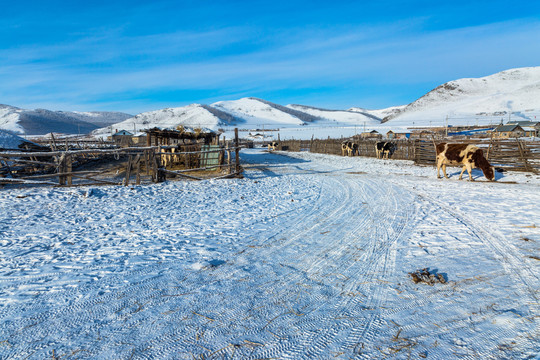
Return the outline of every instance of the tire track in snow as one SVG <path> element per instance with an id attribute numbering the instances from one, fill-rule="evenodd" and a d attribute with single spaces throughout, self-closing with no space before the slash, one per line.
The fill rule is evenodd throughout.
<path id="1" fill-rule="evenodd" d="M 518 260 L 517 251 L 509 244 L 506 255 L 500 248 L 506 241 L 487 229 L 477 221 L 423 194 L 417 194 L 424 214 L 421 227 L 427 231 L 431 228 L 436 230 L 436 234 L 446 234 L 451 228 L 456 242 L 472 248 L 466 252 L 473 262 L 476 255 L 479 267 L 483 258 L 489 258 L 489 254 L 475 253 L 482 250 L 482 246 L 490 250 L 497 261 L 488 263 L 492 267 L 485 269 L 479 268 L 463 280 L 452 280 L 441 288 L 424 286 L 418 294 L 410 293 L 410 303 L 404 306 L 394 307 L 384 312 L 384 316 L 390 319 L 402 319 L 410 316 L 409 323 L 399 328 L 403 333 L 412 334 L 418 352 L 431 353 L 430 358 L 438 359 L 459 358 L 513 358 L 522 351 L 531 349 L 531 338 L 519 331 L 519 324 L 535 322 L 531 336 L 539 335 L 538 306 L 535 296 L 535 286 L 530 284 L 530 280 L 538 278 L 532 274 L 532 269 Z M 514 279 L 510 294 L 517 289 L 520 298 L 526 299 L 517 302 L 508 298 L 495 297 L 498 292 L 493 292 L 491 282 L 497 282 L 505 273 Z M 433 352 L 426 344 L 438 342 L 445 343 L 446 349 Z M 444 321 L 436 324 L 432 314 L 447 314 Z M 437 241 L 443 241 L 432 237 L 427 247 L 436 251 Z M 493 278 L 484 280 L 475 276 L 475 273 L 483 277 L 490 274 Z M 457 338 L 455 334 L 467 334 L 464 339 Z M 502 325 L 492 326 L 501 322 L 508 322 L 507 326 Z M 496 272 L 497 262 L 503 272 Z M 524 312 L 519 309 L 526 305 L 528 310 Z M 473 297 L 476 303 L 466 304 Z M 455 256 L 459 257 L 459 249 L 455 249 Z M 454 352 L 449 352 L 447 348 L 455 348 Z M 468 316 L 462 312 L 471 311 Z M 422 335 L 422 329 L 427 329 Z M 464 269 L 465 274 L 470 271 Z"/>
<path id="2" fill-rule="evenodd" d="M 283 347 L 281 343 L 279 349 L 279 353 L 274 353 L 268 350 L 268 345 L 266 348 L 266 352 L 259 354 L 262 356 L 277 356 L 294 358 L 298 356 L 303 357 L 302 351 L 304 351 L 311 346 L 315 346 L 320 351 L 321 348 L 328 346 L 329 341 L 335 334 L 334 330 L 329 330 L 329 334 L 318 336 L 319 340 L 306 340 L 306 343 L 297 344 L 293 346 L 294 350 L 283 353 Z M 380 261 L 377 260 L 366 262 L 370 266 L 364 265 L 361 269 L 361 271 L 371 275 L 370 282 L 375 283 L 375 274 L 380 275 L 376 273 L 382 268 L 384 276 L 384 271 L 388 272 L 388 271 L 394 268 L 388 265 L 386 271 L 384 266 L 390 259 L 387 248 L 379 246 L 372 246 L 370 249 L 370 256 L 366 256 L 368 259 L 374 257 L 374 254 L 380 254 Z M 316 274 L 320 272 L 322 264 L 335 262 L 338 268 L 342 267 L 346 268 L 343 261 L 337 261 L 339 256 L 343 256 L 341 251 L 346 248 L 346 244 L 341 247 L 343 248 L 336 251 L 336 256 L 330 258 L 326 257 L 325 261 L 315 262 L 309 267 L 300 271 L 296 268 L 294 272 L 287 274 L 288 283 L 293 285 L 295 281 L 303 280 L 301 279 L 307 273 Z M 375 221 L 380 225 L 378 226 L 370 225 L 370 227 L 366 226 L 364 222 L 360 222 L 364 224 L 352 228 L 352 229 L 345 227 L 341 231 L 340 236 L 344 238 L 343 234 L 359 232 L 363 231 L 373 233 L 372 237 L 367 243 L 369 244 L 373 242 L 373 236 L 376 242 L 381 235 L 389 236 L 386 228 L 388 224 L 379 222 L 380 220 Z M 296 240 L 299 238 L 313 236 L 317 227 L 316 225 L 315 225 L 296 235 L 286 243 L 273 252 L 279 253 L 284 246 L 289 246 Z M 314 244 L 320 247 L 316 249 L 315 253 L 319 255 L 329 252 L 330 249 L 336 246 L 336 242 L 320 242 L 320 241 Z M 370 304 L 374 307 L 382 301 L 384 301 L 384 297 L 380 293 L 376 293 L 377 296 L 370 296 L 371 301 Z M 385 208 L 382 212 L 386 215 L 393 214 L 397 207 L 397 206 L 394 202 L 390 208 Z M 351 311 L 342 305 L 348 305 L 345 303 L 335 304 L 333 308 L 341 308 L 341 315 Z M 346 184 L 341 183 L 339 188 L 348 189 L 350 200 L 352 192 L 352 186 L 345 186 Z M 336 213 L 343 213 L 345 208 L 351 207 L 352 203 L 348 201 L 345 206 L 341 206 Z M 353 216 L 349 216 L 352 214 L 347 214 L 347 220 L 353 223 L 357 219 Z M 334 212 L 327 218 L 330 220 L 339 220 L 335 216 Z M 317 318 L 312 320 L 314 324 L 321 324 L 321 318 Z M 272 326 L 279 327 L 280 321 L 276 320 L 272 322 Z M 385 200 L 392 198 L 387 192 L 386 197 L 381 198 Z M 332 329 L 332 324 L 327 324 L 330 326 L 325 326 L 326 329 Z M 399 231 L 394 231 L 398 234 L 401 227 L 393 227 Z M 354 282 L 350 282 L 349 286 L 354 288 Z M 310 356 L 314 355 L 313 350 L 311 350 L 308 355 Z M 302 319 L 297 324 L 302 327 Z M 369 333 L 369 325 L 364 333 Z M 324 282 L 324 279 L 319 278 L 317 281 Z M 264 257 L 268 257 L 268 254 L 264 254 Z M 312 313 L 317 309 L 311 309 Z M 318 332 L 320 333 L 323 331 L 319 329 Z M 381 288 L 381 286 L 377 286 L 375 288 Z M 375 184 L 379 187 L 380 187 L 380 184 Z M 404 215 L 402 218 L 407 219 Z M 394 216 L 391 220 L 395 220 Z M 373 218 L 371 223 L 374 223 Z M 323 243 L 327 246 L 322 246 Z M 267 318 L 271 318 L 269 315 Z M 320 344 L 326 344 L 323 346 Z"/>
<path id="3" fill-rule="evenodd" d="M 395 270 L 396 246 L 407 233 L 415 210 L 410 204 L 410 196 L 392 185 L 341 173 L 323 173 L 301 168 L 291 175 L 284 172 L 282 176 L 299 176 L 309 182 L 318 184 L 321 190 L 313 200 L 312 208 L 276 217 L 275 224 L 269 231 L 254 234 L 255 240 L 245 250 L 218 266 L 210 265 L 197 271 L 188 271 L 170 261 L 98 280 L 102 287 L 120 281 L 126 275 L 131 282 L 103 295 L 79 301 L 69 306 L 41 312 L 25 322 L 29 327 L 15 334 L 3 332 L 9 340 L 20 344 L 26 340 L 23 353 L 43 358 L 50 357 L 52 348 L 60 356 L 78 350 L 77 356 L 83 358 L 105 357 L 109 354 L 124 358 L 189 358 L 200 355 L 210 358 L 232 357 L 246 359 L 272 357 L 296 359 L 333 357 L 341 353 L 355 357 L 359 344 L 375 341 L 384 322 L 381 314 Z M 69 346 L 71 338 L 84 339 L 84 349 L 75 349 Z"/>

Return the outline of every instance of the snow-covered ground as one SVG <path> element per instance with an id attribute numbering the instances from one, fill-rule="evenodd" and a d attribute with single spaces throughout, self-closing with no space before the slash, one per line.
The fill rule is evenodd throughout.
<path id="1" fill-rule="evenodd" d="M 308 153 L 270 154 L 257 148 L 242 152 L 242 159 L 250 164 L 243 179 L 213 180 L 198 182 L 170 182 L 149 186 L 113 187 L 0 189 L 0 359 L 90 358 L 95 359 L 262 359 L 353 359 L 538 359 L 540 331 L 540 199 L 540 176 L 517 173 L 498 174 L 498 183 L 487 183 L 479 171 L 474 174 L 478 182 L 457 181 L 458 168 L 449 168 L 450 180 L 436 180 L 434 167 L 417 167 L 406 161 L 384 161 L 368 158 L 348 158 Z M 447 279 L 447 284 L 414 284 L 408 273 L 424 268 L 440 273 Z"/>

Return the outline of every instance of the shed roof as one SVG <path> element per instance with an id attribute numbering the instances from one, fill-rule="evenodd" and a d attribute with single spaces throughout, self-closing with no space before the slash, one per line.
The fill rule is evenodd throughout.
<path id="1" fill-rule="evenodd" d="M 153 129 L 144 130 L 144 132 L 150 135 L 163 138 L 178 139 L 204 139 L 208 140 L 216 137 L 220 135 L 220 134 L 208 129 L 205 129 L 200 131 L 181 131 L 177 130 L 167 129 L 152 128 Z"/>
<path id="2" fill-rule="evenodd" d="M 523 131 L 523 130 L 520 125 L 515 124 L 513 125 L 502 125 L 497 127 L 494 131 L 497 132 L 508 132 L 519 131 Z"/>
<path id="3" fill-rule="evenodd" d="M 521 127 L 528 126 L 532 127 L 539 126 L 540 126 L 540 122 L 538 121 L 512 121 L 506 124 L 507 125 L 520 125 Z"/>
<path id="4" fill-rule="evenodd" d="M 133 134 L 125 130 L 121 130 L 117 132 L 112 136 L 132 136 Z"/>

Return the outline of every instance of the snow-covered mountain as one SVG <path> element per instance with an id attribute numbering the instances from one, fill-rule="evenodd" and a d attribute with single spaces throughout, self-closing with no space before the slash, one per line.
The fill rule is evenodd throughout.
<path id="1" fill-rule="evenodd" d="M 416 126 L 444 126 L 448 117 L 448 125 L 496 124 L 513 120 L 534 120 L 540 117 L 540 67 L 529 67 L 509 70 L 481 78 L 471 78 L 455 80 L 441 85 L 410 104 L 375 110 L 354 107 L 347 110 L 329 110 L 310 106 L 293 104 L 284 106 L 261 99 L 250 97 L 228 101 L 221 101 L 208 105 L 192 104 L 187 106 L 150 111 L 134 116 L 122 113 L 101 112 L 71 112 L 38 110 L 25 110 L 0 104 L 0 128 L 15 132 L 36 135 L 53 132 L 86 134 L 92 131 L 94 135 L 105 136 L 117 130 L 135 132 L 152 128 L 200 127 L 215 130 L 236 127 L 250 131 L 254 129 L 280 129 L 281 135 L 287 130 L 290 136 L 302 138 L 314 136 L 351 136 L 357 133 L 359 126 L 363 131 L 375 129 L 380 132 Z"/>
<path id="2" fill-rule="evenodd" d="M 195 128 L 206 128 L 216 130 L 220 127 L 232 124 L 236 124 L 239 120 L 232 115 L 207 105 L 196 104 L 192 104 L 187 106 L 175 108 L 169 108 L 153 111 L 145 112 L 108 127 L 101 128 L 93 132 L 94 135 L 107 135 L 113 132 L 124 130 L 135 132 L 156 127 L 164 129 L 167 128 L 174 129 L 180 126 Z"/>
<path id="3" fill-rule="evenodd" d="M 92 133 L 96 135 L 106 135 L 116 131 L 125 130 L 134 132 L 155 127 L 162 128 L 175 128 L 180 125 L 193 128 L 206 128 L 214 130 L 224 127 L 234 126 L 251 129 L 268 128 L 296 127 L 315 123 L 322 127 L 330 121 L 338 121 L 346 125 L 379 124 L 381 120 L 371 115 L 354 112 L 325 110 L 298 105 L 283 106 L 259 98 L 243 98 L 235 101 L 221 101 L 208 105 L 192 104 L 184 107 L 170 108 L 142 113 L 110 127 L 99 129 Z"/>
<path id="4" fill-rule="evenodd" d="M 410 126 L 443 125 L 448 115 L 449 122 L 464 124 L 465 122 L 485 124 L 492 123 L 499 123 L 502 119 L 506 122 L 509 118 L 513 120 L 533 120 L 535 116 L 540 115 L 540 66 L 507 70 L 481 78 L 466 78 L 448 82 L 439 86 L 405 107 L 385 117 L 382 121 L 387 125 L 405 125 Z"/>
<path id="5" fill-rule="evenodd" d="M 407 105 L 401 105 L 399 106 L 395 106 L 382 109 L 378 109 L 374 110 L 367 109 L 355 107 L 348 109 L 348 111 L 353 112 L 357 112 L 371 115 L 372 116 L 379 119 L 383 119 L 388 116 L 396 114 L 403 110 Z"/>
<path id="6" fill-rule="evenodd" d="M 321 119 L 321 117 L 313 115 L 309 113 L 280 105 L 258 98 L 250 97 L 232 101 L 222 101 L 212 104 L 212 107 L 231 114 L 236 117 L 243 120 L 247 123 L 254 125 L 260 124 L 267 125 L 303 125 L 306 123 L 311 123 Z"/>
<path id="7" fill-rule="evenodd" d="M 128 114 L 116 112 L 78 112 L 52 111 L 44 109 L 27 110 L 7 105 L 0 105 L 0 129 L 4 129 L 18 134 L 41 135 L 53 132 L 71 134 L 86 134 L 95 129 L 121 121 L 132 116 Z"/>
<path id="8" fill-rule="evenodd" d="M 287 105 L 288 108 L 306 113 L 316 117 L 319 119 L 324 119 L 343 124 L 358 125 L 368 124 L 369 125 L 376 125 L 380 124 L 380 118 L 366 111 L 340 110 L 332 110 L 302 105 L 292 104 Z"/>

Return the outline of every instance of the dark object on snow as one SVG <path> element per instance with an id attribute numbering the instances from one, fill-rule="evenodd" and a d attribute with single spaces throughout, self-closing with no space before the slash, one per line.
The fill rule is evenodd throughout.
<path id="1" fill-rule="evenodd" d="M 436 283 L 441 283 L 445 285 L 446 281 L 445 277 L 441 274 L 437 274 L 436 271 L 432 271 L 432 273 L 429 272 L 429 268 L 425 268 L 412 273 L 408 274 L 411 275 L 412 279 L 415 284 L 422 282 L 432 286 Z"/>
<path id="2" fill-rule="evenodd" d="M 503 168 L 499 167 L 495 167 L 495 171 L 501 173 L 503 173 L 507 171 Z"/>

